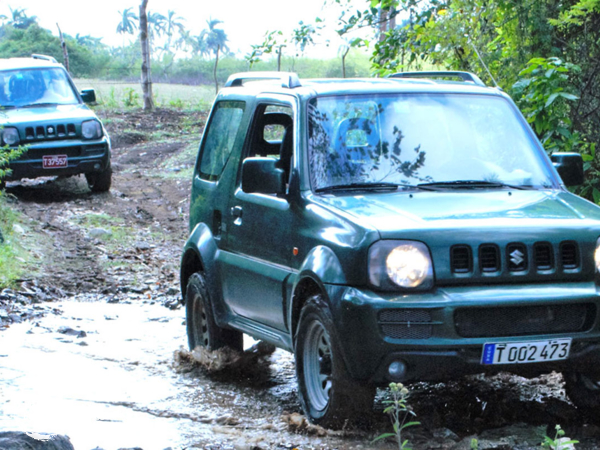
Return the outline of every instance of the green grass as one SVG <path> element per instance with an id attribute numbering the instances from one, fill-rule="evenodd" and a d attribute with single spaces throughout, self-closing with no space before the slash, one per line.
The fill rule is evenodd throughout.
<path id="1" fill-rule="evenodd" d="M 24 274 L 28 272 L 28 263 L 32 259 L 31 254 L 25 249 L 28 247 L 27 242 L 29 239 L 24 236 L 15 235 L 13 228 L 16 223 L 24 229 L 27 227 L 23 222 L 23 218 L 8 205 L 5 196 L 0 192 L 0 229 L 3 236 L 4 242 L 0 244 L 0 289 L 8 287 L 12 287 L 17 279 L 23 278 Z"/>
<path id="2" fill-rule="evenodd" d="M 215 97 L 214 86 L 195 86 L 160 83 L 153 83 L 153 90 L 155 106 L 159 107 L 181 109 L 209 109 Z M 138 108 L 143 106 L 141 83 L 128 83 L 112 81 L 89 79 L 75 79 L 78 89 L 95 88 L 97 101 L 101 108 L 119 109 L 126 108 Z"/>

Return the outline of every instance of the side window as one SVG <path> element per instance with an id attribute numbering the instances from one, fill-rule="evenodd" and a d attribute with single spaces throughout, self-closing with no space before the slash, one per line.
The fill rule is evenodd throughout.
<path id="1" fill-rule="evenodd" d="M 201 178 L 209 180 L 216 180 L 222 172 L 226 164 L 233 149 L 234 143 L 240 127 L 245 106 L 245 102 L 228 101 L 224 102 L 219 102 L 215 107 L 205 137 L 200 157 L 199 173 Z"/>

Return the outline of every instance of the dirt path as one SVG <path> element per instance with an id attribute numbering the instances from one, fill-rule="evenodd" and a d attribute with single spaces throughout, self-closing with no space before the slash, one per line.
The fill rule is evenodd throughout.
<path id="1" fill-rule="evenodd" d="M 77 450 L 141 447 L 145 450 L 172 448 L 249 449 L 326 449 L 397 448 L 391 441 L 372 444 L 372 439 L 391 428 L 383 412 L 384 391 L 378 397 L 371 426 L 362 430 L 329 431 L 307 425 L 299 415 L 292 356 L 279 351 L 272 355 L 251 355 L 249 363 L 235 371 L 210 375 L 188 361 L 188 353 L 177 351 L 186 344 L 183 310 L 179 308 L 178 266 L 181 248 L 186 238 L 191 168 L 206 115 L 189 115 L 160 110 L 154 114 L 112 115 L 104 118 L 114 143 L 114 178 L 111 193 L 91 195 L 83 177 L 9 184 L 7 192 L 14 196 L 14 206 L 30 220 L 30 228 L 22 233 L 42 236 L 34 253 L 37 269 L 21 283 L 21 293 L 4 294 L 7 299 L 25 298 L 33 319 L 9 325 L 0 334 L 0 415 L 0 429 L 34 429 L 71 435 Z M 473 436 L 479 440 L 479 449 L 537 449 L 544 433 L 558 423 L 566 428 L 569 436 L 582 442 L 577 449 L 600 448 L 600 430 L 593 418 L 582 416 L 565 397 L 560 374 L 531 380 L 505 375 L 493 377 L 471 377 L 448 383 L 411 385 L 411 403 L 421 424 L 406 435 L 415 449 L 470 449 Z"/>

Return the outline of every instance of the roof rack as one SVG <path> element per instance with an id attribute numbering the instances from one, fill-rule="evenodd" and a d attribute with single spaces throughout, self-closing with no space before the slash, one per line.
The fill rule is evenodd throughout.
<path id="1" fill-rule="evenodd" d="M 389 75 L 390 78 L 427 78 L 431 79 L 440 78 L 460 78 L 464 82 L 468 82 L 473 83 L 479 86 L 486 86 L 481 79 L 474 74 L 469 72 L 459 71 L 418 71 L 416 72 L 402 72 Z"/>
<path id="2" fill-rule="evenodd" d="M 245 81 L 276 80 L 280 81 L 283 88 L 293 88 L 300 87 L 301 85 L 298 75 L 296 73 L 288 72 L 269 72 L 271 71 L 262 72 L 256 71 L 258 72 L 249 72 L 237 73 L 230 76 L 225 84 L 225 87 L 232 87 L 243 86 Z"/>
<path id="3" fill-rule="evenodd" d="M 54 57 L 46 55 L 38 54 L 33 54 L 30 56 L 34 59 L 45 60 L 54 63 L 58 63 L 56 59 Z"/>

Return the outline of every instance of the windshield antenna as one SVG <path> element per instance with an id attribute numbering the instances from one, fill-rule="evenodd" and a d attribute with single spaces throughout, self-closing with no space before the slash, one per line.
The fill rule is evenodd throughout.
<path id="1" fill-rule="evenodd" d="M 480 62 L 483 66 L 487 72 L 494 84 L 496 88 L 501 89 L 496 81 L 492 75 L 490 71 L 480 55 L 477 48 L 476 47 L 468 34 L 463 35 L 468 39 L 468 43 L 471 45 L 475 52 Z"/>

